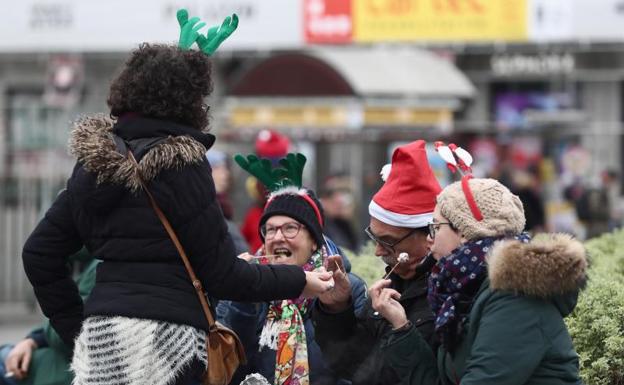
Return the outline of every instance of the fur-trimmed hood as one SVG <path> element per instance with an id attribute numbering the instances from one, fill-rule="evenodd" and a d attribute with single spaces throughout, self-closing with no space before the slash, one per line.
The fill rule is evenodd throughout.
<path id="1" fill-rule="evenodd" d="M 574 293 L 578 293 L 585 283 L 587 266 L 586 251 L 582 243 L 566 234 L 540 235 L 528 243 L 524 243 L 514 240 L 504 240 L 494 245 L 488 257 L 488 269 L 491 289 L 509 291 L 530 296 L 548 299 L 552 299 Z"/>
<path id="2" fill-rule="evenodd" d="M 148 182 L 165 169 L 176 168 L 203 161 L 206 152 L 214 142 L 214 136 L 180 124 L 141 117 L 131 118 L 117 123 L 103 114 L 81 117 L 74 125 L 69 141 L 69 150 L 83 166 L 86 171 L 95 175 L 97 185 L 108 183 L 124 186 L 133 191 L 137 191 L 140 187 L 139 174 Z M 116 133 L 128 143 L 139 163 L 138 167 L 118 151 L 113 138 Z"/>

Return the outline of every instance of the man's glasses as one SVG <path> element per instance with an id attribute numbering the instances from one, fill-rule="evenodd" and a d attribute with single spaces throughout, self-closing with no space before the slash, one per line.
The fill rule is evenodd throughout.
<path id="1" fill-rule="evenodd" d="M 299 223 L 295 222 L 288 222 L 279 226 L 265 225 L 261 226 L 260 231 L 265 240 L 269 240 L 273 239 L 276 235 L 278 230 L 280 230 L 284 238 L 291 239 L 296 237 L 303 225 Z"/>
<path id="2" fill-rule="evenodd" d="M 436 232 L 439 231 L 441 225 L 447 225 L 451 226 L 452 229 L 453 227 L 452 223 L 448 222 L 437 222 L 435 223 L 429 223 L 428 226 L 429 235 L 431 239 L 435 239 Z"/>
<path id="3" fill-rule="evenodd" d="M 415 233 L 420 229 L 418 228 L 414 228 L 409 231 L 406 235 L 399 239 L 391 243 L 380 239 L 371 231 L 370 226 L 368 226 L 364 231 L 370 239 L 378 244 L 391 253 L 395 254 L 396 252 L 394 248 L 395 246 Z"/>

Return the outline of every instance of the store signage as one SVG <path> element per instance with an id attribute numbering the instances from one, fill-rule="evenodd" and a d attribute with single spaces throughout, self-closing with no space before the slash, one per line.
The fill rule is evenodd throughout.
<path id="1" fill-rule="evenodd" d="M 223 19 L 234 12 L 238 14 L 241 21 L 235 34 L 222 45 L 219 51 L 255 49 L 292 49 L 303 47 L 302 0 L 155 0 L 117 0 L 95 1 L 73 0 L 20 0 L 12 3 L 0 13 L 0 37 L 0 52 L 37 52 L 72 51 L 89 52 L 124 51 L 137 47 L 141 42 L 164 43 L 175 43 L 180 32 L 175 14 L 179 8 L 187 8 L 190 14 L 199 16 L 209 26 L 220 25 Z M 208 27 L 200 30 L 205 33 Z"/>
<path id="2" fill-rule="evenodd" d="M 527 41 L 526 8 L 526 0 L 359 0 L 353 2 L 354 42 L 406 41 Z"/>
<path id="3" fill-rule="evenodd" d="M 574 56 L 568 53 L 562 54 L 551 53 L 553 54 L 530 55 L 518 54 L 512 54 L 492 55 L 490 62 L 491 70 L 496 76 L 528 75 L 571 74 L 575 69 L 576 65 Z"/>
<path id="4" fill-rule="evenodd" d="M 351 0 L 304 0 L 303 11 L 304 9 L 304 19 L 305 39 L 307 43 L 329 43 L 333 44 L 340 43 L 350 43 L 352 40 L 352 35 Z"/>
<path id="5" fill-rule="evenodd" d="M 238 106 L 231 108 L 228 116 L 230 127 L 262 127 L 266 126 L 279 127 L 309 127 L 313 128 L 352 127 L 353 122 L 359 122 L 358 126 L 441 126 L 448 127 L 452 125 L 453 115 L 450 110 L 443 108 L 391 107 L 373 106 L 366 106 L 362 109 L 356 109 L 343 106 Z"/>

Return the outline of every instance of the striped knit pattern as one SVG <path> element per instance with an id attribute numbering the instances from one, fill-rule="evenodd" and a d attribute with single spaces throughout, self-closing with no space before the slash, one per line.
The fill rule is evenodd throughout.
<path id="1" fill-rule="evenodd" d="M 95 316 L 87 318 L 83 324 L 81 332 L 76 341 L 71 368 L 75 375 L 73 385 L 137 385 L 141 384 L 160 385 L 172 384 L 179 375 L 196 359 L 207 365 L 206 333 L 191 326 L 173 324 L 159 321 L 120 317 Z"/>

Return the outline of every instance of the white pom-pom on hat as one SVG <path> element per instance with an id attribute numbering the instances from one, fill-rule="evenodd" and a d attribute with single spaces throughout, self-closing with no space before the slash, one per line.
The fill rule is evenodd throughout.
<path id="1" fill-rule="evenodd" d="M 380 172 L 381 178 L 384 182 L 386 182 L 390 174 L 392 168 L 392 164 L 390 163 L 383 166 Z"/>

